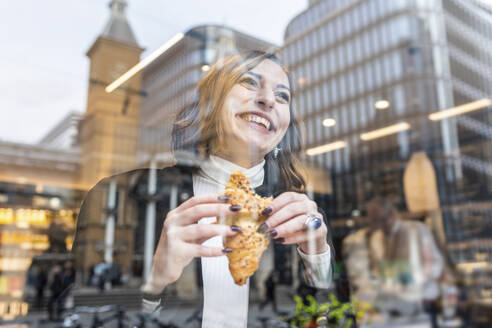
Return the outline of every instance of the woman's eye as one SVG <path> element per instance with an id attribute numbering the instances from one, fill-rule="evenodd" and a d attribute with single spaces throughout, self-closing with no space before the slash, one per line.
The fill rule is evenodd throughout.
<path id="1" fill-rule="evenodd" d="M 283 92 L 279 92 L 278 95 L 278 97 L 282 99 L 284 101 L 288 103 L 289 103 L 290 99 L 290 97 L 287 93 Z"/>
<path id="2" fill-rule="evenodd" d="M 255 87 L 257 86 L 257 83 L 253 78 L 247 77 L 242 80 L 242 83 Z"/>

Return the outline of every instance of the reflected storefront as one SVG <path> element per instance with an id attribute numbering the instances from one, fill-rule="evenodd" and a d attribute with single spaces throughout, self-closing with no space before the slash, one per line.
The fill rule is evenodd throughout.
<path id="1" fill-rule="evenodd" d="M 197 193 L 197 177 L 209 159 L 192 142 L 197 130 L 188 129 L 177 137 L 175 122 L 182 122 L 181 114 L 198 107 L 197 84 L 215 68 L 225 64 L 229 56 L 255 49 L 277 54 L 288 72 L 293 109 L 299 122 L 300 145 L 288 134 L 290 149 L 302 164 L 307 196 L 315 202 L 328 228 L 327 238 L 332 257 L 328 266 L 333 279 L 330 287 L 312 288 L 318 262 L 304 254 L 300 246 L 273 243 L 276 232 L 270 234 L 272 242 L 261 258 L 259 268 L 249 281 L 248 326 L 260 325 L 262 316 L 277 328 L 278 305 L 297 327 L 333 327 L 356 318 L 359 327 L 488 327 L 492 322 L 492 230 L 492 177 L 492 52 L 486 45 L 492 43 L 492 9 L 476 1 L 452 0 L 314 0 L 285 27 L 284 43 L 278 46 L 222 25 L 199 25 L 177 35 L 145 59 L 126 15 L 126 0 L 111 0 L 109 21 L 87 52 L 90 61 L 86 112 L 82 115 L 69 114 L 37 146 L 0 141 L 0 319 L 7 320 L 39 316 L 50 307 L 68 310 L 53 314 L 59 319 L 82 306 L 121 305 L 129 311 L 140 312 L 154 268 L 160 241 L 166 228 L 166 218 Z M 207 281 L 203 260 L 195 257 L 182 271 L 179 278 L 165 286 L 160 320 L 190 326 L 202 310 Z M 261 196 L 280 195 L 269 184 L 280 176 L 277 168 L 266 162 L 263 183 L 256 190 Z M 265 158 L 277 160 L 277 153 L 286 149 L 275 147 Z M 339 320 L 335 315 L 339 301 L 347 305 Z M 308 308 L 310 296 L 319 305 L 314 312 Z M 262 312 L 272 299 L 274 312 Z M 66 292 L 56 293 L 57 278 Z M 65 279 L 74 266 L 75 278 Z M 263 97 L 254 104 L 265 105 Z"/>

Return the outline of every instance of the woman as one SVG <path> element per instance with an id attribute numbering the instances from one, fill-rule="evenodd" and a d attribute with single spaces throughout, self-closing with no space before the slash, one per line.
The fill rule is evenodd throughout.
<path id="1" fill-rule="evenodd" d="M 205 160 L 198 171 L 191 173 L 194 196 L 189 199 L 167 214 L 154 257 L 151 273 L 144 286 L 144 309 L 152 311 L 159 307 L 161 291 L 179 278 L 185 266 L 195 257 L 201 257 L 204 295 L 203 327 L 247 327 L 247 319 L 249 283 L 243 286 L 235 285 L 229 272 L 227 259 L 224 254 L 233 250 L 222 247 L 222 237 L 238 234 L 238 228 L 215 223 L 217 218 L 238 211 L 237 207 L 227 205 L 225 199 L 219 196 L 223 191 L 231 173 L 239 168 L 250 180 L 253 189 L 262 186 L 277 196 L 263 214 L 270 216 L 259 229 L 278 243 L 299 245 L 298 251 L 306 266 L 307 278 L 316 287 L 328 287 L 331 281 L 331 249 L 327 240 L 328 230 L 315 203 L 302 193 L 306 184 L 298 169 L 292 150 L 299 149 L 297 126 L 292 107 L 292 85 L 286 72 L 274 55 L 256 51 L 234 56 L 215 64 L 198 85 L 198 105 L 179 114 L 173 129 L 174 147 L 191 149 Z M 312 224 L 316 230 L 306 230 L 306 224 Z M 269 173 L 265 178 L 265 166 Z"/>

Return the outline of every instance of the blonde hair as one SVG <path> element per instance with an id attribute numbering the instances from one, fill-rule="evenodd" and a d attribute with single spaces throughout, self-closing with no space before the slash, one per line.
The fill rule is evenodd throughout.
<path id="1" fill-rule="evenodd" d="M 282 66 L 279 60 L 275 55 L 259 51 L 253 51 L 232 56 L 216 63 L 200 81 L 197 86 L 198 98 L 195 104 L 180 111 L 173 126 L 173 150 L 184 149 L 190 150 L 206 158 L 223 143 L 219 139 L 225 135 L 221 120 L 222 110 L 226 97 L 234 85 L 238 83 L 243 74 L 249 71 L 266 59 L 272 60 L 282 67 L 288 77 L 292 88 L 287 70 Z M 291 101 L 290 110 L 291 118 L 289 127 L 279 146 L 282 150 L 275 157 L 271 152 L 265 157 L 267 170 L 279 172 L 269 172 L 269 178 L 278 181 L 264 181 L 268 183 L 273 183 L 278 188 L 301 191 L 305 189 L 305 181 L 298 169 L 299 163 L 293 152 L 300 151 L 301 145 L 298 130 L 298 123 L 294 114 Z"/>

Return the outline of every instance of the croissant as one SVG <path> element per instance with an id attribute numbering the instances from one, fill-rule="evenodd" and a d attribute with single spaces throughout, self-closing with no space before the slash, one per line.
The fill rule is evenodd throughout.
<path id="1" fill-rule="evenodd" d="M 226 224 L 240 226 L 242 231 L 231 237 L 225 237 L 225 247 L 231 248 L 232 252 L 226 254 L 229 261 L 229 269 L 234 281 L 238 285 L 244 285 L 249 277 L 253 275 L 258 268 L 261 256 L 268 246 L 269 242 L 269 238 L 263 233 L 257 233 L 258 227 L 266 220 L 266 216 L 261 215 L 262 211 L 272 202 L 273 197 L 264 198 L 254 193 L 250 186 L 250 180 L 239 171 L 235 171 L 231 175 L 225 190 L 224 194 L 229 197 L 228 203 L 232 205 L 240 205 L 241 209 L 236 213 L 225 218 Z"/>

